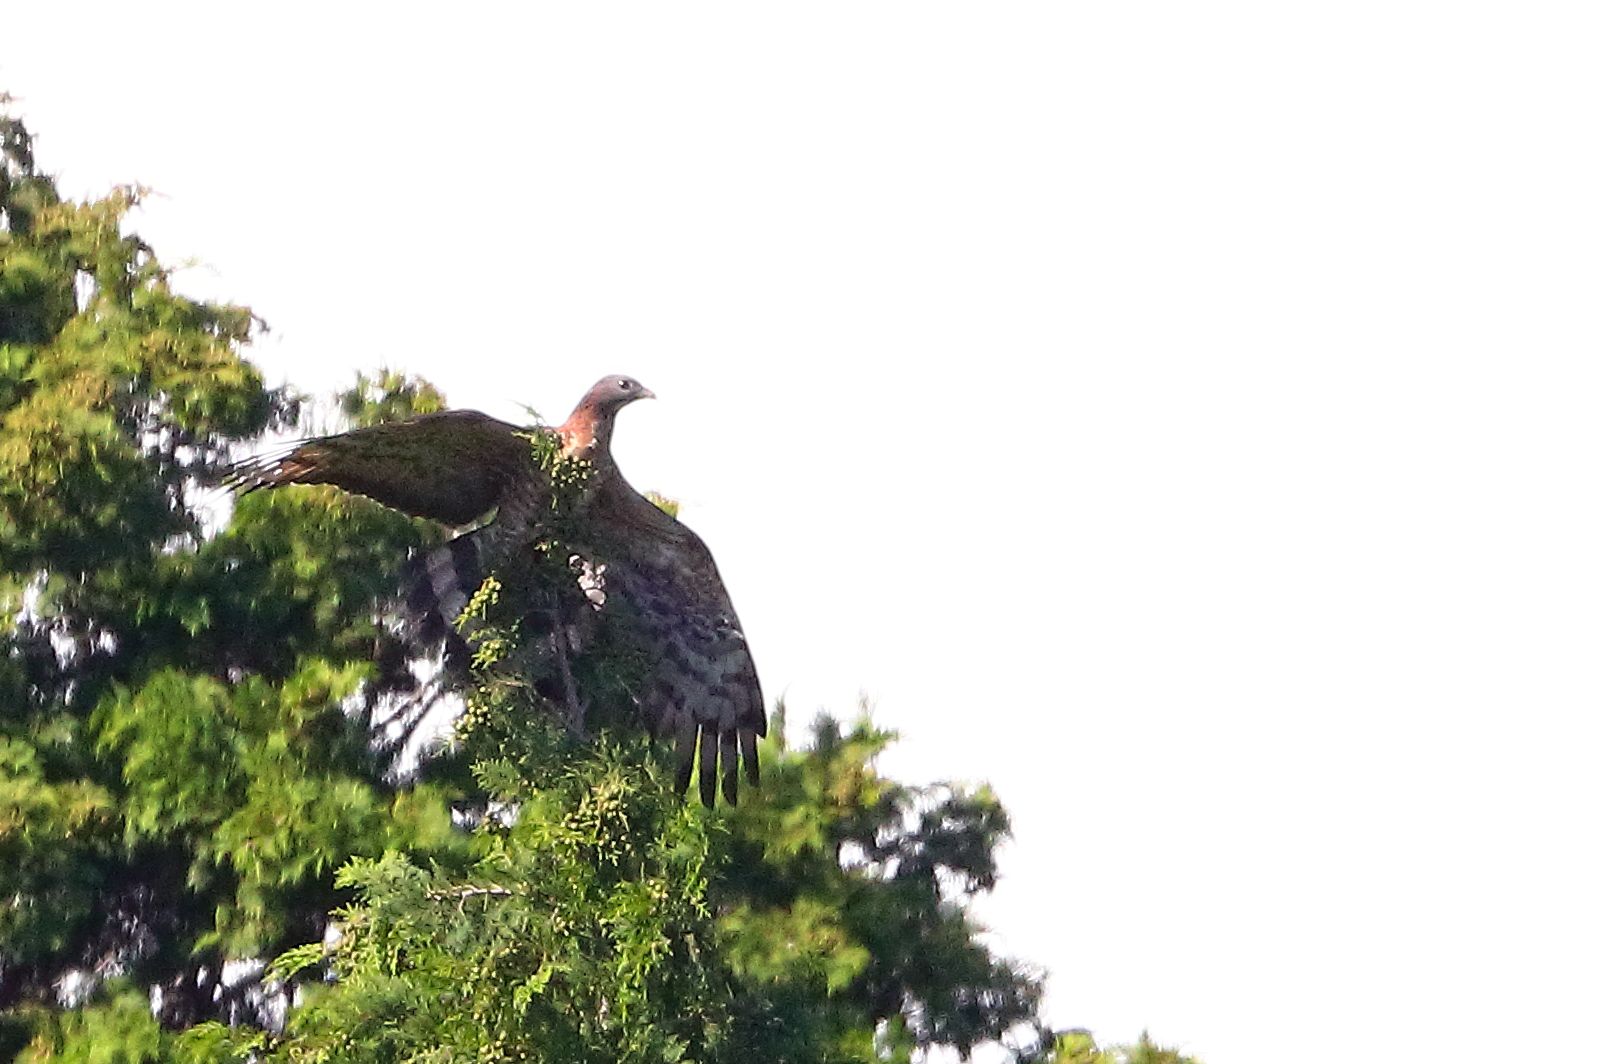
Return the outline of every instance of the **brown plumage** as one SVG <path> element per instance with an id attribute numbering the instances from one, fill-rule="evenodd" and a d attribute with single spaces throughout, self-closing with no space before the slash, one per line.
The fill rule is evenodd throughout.
<path id="1" fill-rule="evenodd" d="M 284 453 L 245 460 L 232 468 L 226 483 L 241 492 L 294 484 L 332 484 L 406 513 L 460 527 L 495 511 L 493 520 L 422 558 L 409 601 L 416 611 L 452 622 L 486 575 L 515 563 L 557 511 L 568 541 L 581 545 L 584 590 L 603 622 L 623 615 L 649 666 L 642 689 L 631 692 L 650 733 L 675 739 L 678 790 L 685 789 L 698 759 L 700 796 L 710 806 L 719 784 L 727 802 L 736 802 L 740 762 L 751 784 L 760 782 L 755 741 L 767 731 L 764 705 L 755 669 L 738 620 L 708 548 L 693 532 L 633 489 L 616 468 L 609 451 L 615 416 L 625 405 L 653 394 L 630 378 L 617 376 L 599 380 L 561 426 L 521 428 L 474 411 L 448 411 L 301 442 Z M 569 492 L 549 459 L 554 454 L 585 473 Z"/>

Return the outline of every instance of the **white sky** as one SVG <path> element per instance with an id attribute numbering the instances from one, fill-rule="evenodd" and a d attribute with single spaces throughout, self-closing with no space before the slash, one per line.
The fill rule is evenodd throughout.
<path id="1" fill-rule="evenodd" d="M 616 450 L 633 483 L 673 494 L 717 553 L 773 695 L 848 713 L 862 690 L 906 740 L 889 767 L 910 777 L 991 780 L 1016 816 L 1003 887 L 983 911 L 1007 949 L 1050 968 L 1050 1017 L 1118 1041 L 1149 1029 L 1216 1064 L 1377 1059 L 1592 1059 L 1600 948 L 1596 688 L 1600 611 L 1596 310 L 1600 268 L 1600 13 L 1581 3 L 822 3 L 443 5 L 408 16 L 397 5 L 12 5 L 0 26 L 0 86 L 20 96 L 43 162 L 77 195 L 136 180 L 163 192 L 136 223 L 166 259 L 198 258 L 188 290 L 250 303 L 275 329 L 253 354 L 273 378 L 327 388 L 380 363 L 427 374 L 458 404 L 516 417 L 522 401 L 557 419 L 600 373 L 631 372 L 662 396 L 624 415 Z"/>

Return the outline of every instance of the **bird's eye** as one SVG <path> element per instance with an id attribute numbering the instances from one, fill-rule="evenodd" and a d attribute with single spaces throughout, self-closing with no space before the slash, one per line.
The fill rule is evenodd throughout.
<path id="1" fill-rule="evenodd" d="M 632 382 L 627 379 L 619 379 L 617 386 L 623 390 L 627 390 L 631 388 Z"/>

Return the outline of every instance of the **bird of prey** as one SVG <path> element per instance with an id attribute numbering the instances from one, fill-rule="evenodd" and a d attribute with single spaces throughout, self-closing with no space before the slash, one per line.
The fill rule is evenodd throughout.
<path id="1" fill-rule="evenodd" d="M 561 543 L 573 549 L 573 575 L 601 623 L 626 623 L 647 665 L 641 688 L 629 691 L 651 734 L 675 738 L 677 786 L 683 792 L 698 761 L 700 797 L 712 806 L 719 776 L 725 801 L 736 803 L 740 760 L 752 785 L 759 783 L 756 739 L 767 732 L 763 697 L 745 637 L 710 552 L 696 534 L 631 487 L 616 467 L 609 449 L 616 416 L 626 405 L 654 394 L 628 376 L 608 376 L 595 383 L 562 425 L 521 427 L 469 410 L 444 411 L 300 442 L 285 452 L 244 460 L 231 469 L 226 482 L 240 493 L 297 484 L 331 484 L 405 513 L 457 527 L 494 517 L 420 559 L 418 578 L 407 598 L 412 610 L 453 622 L 487 575 L 531 565 L 529 553 L 551 527 L 560 526 Z"/>

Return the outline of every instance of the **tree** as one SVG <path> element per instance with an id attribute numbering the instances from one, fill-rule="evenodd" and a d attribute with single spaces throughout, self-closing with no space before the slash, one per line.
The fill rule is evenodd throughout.
<path id="1" fill-rule="evenodd" d="M 122 226 L 140 191 L 126 188 L 91 204 L 65 203 L 36 165 L 21 121 L 0 117 L 0 595 L 7 619 L 0 683 L 0 1043 L 14 1046 L 45 1026 L 86 1033 L 129 1013 L 115 986 L 134 987 L 169 1027 L 244 1014 L 251 981 L 224 982 L 225 961 L 271 954 L 317 933 L 342 894 L 330 877 L 349 858 L 396 846 L 443 854 L 460 847 L 444 795 L 430 785 L 397 789 L 369 748 L 368 717 L 409 675 L 373 651 L 388 641 L 373 607 L 407 548 L 430 533 L 378 508 L 328 494 L 245 500 L 223 534 L 206 537 L 205 489 L 234 444 L 294 421 L 295 398 L 269 389 L 238 352 L 260 326 L 247 309 L 194 302 L 178 294 L 152 250 Z M 385 408 L 436 401 L 429 389 L 387 388 Z"/>
<path id="2" fill-rule="evenodd" d="M 285 976 L 327 965 L 338 981 L 321 985 L 278 1038 L 233 1035 L 233 1051 L 332 1061 L 459 1059 L 549 1061 L 909 1061 L 912 1050 L 940 1044 L 966 1049 L 1033 1022 L 1038 986 L 1029 975 L 996 961 L 972 941 L 972 929 L 939 880 L 961 893 L 993 881 L 992 846 L 1005 821 L 990 795 L 903 787 L 878 776 L 871 763 L 890 737 L 862 721 L 846 733 L 830 720 L 818 722 L 811 751 L 789 751 L 778 738 L 765 750 L 769 782 L 731 815 L 706 813 L 671 794 L 671 772 L 639 741 L 576 747 L 552 727 L 505 726 L 507 704 L 478 703 L 466 744 L 479 750 L 475 766 L 495 809 L 517 809 L 515 818 L 485 816 L 473 836 L 474 865 L 458 875 L 398 855 L 350 864 L 343 874 L 360 896 L 339 914 L 344 936 L 329 956 L 315 943 L 280 960 Z"/>
<path id="3" fill-rule="evenodd" d="M 708 812 L 674 797 L 656 751 L 624 726 L 575 742 L 513 664 L 519 635 L 492 579 L 476 600 L 475 664 L 454 743 L 417 766 L 407 741 L 440 692 L 388 605 L 408 550 L 439 541 L 442 531 L 326 488 L 245 496 L 219 530 L 208 486 L 236 447 L 313 420 L 298 396 L 268 388 L 240 353 L 262 325 L 244 308 L 197 303 L 178 294 L 150 248 L 123 230 L 138 189 L 86 204 L 65 203 L 35 164 L 22 122 L 0 115 L 0 584 L 6 619 L 0 670 L 0 1047 L 30 1060 L 220 1060 L 903 1061 L 927 1046 L 971 1047 L 1008 1035 L 1040 1046 L 1037 975 L 987 952 L 961 903 L 995 884 L 994 849 L 1010 825 L 987 788 L 910 787 L 880 776 L 873 763 L 892 737 L 867 723 L 817 722 L 808 749 L 786 746 L 781 714 L 763 752 L 765 785 L 736 809 Z M 386 372 L 357 380 L 319 431 L 440 408 L 444 399 L 424 382 Z M 624 665 L 597 653 L 583 682 L 615 685 Z"/>

